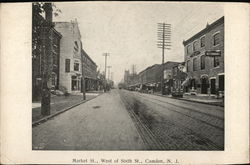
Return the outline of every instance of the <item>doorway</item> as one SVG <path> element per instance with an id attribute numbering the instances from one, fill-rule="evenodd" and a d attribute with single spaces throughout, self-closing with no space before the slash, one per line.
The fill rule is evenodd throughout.
<path id="1" fill-rule="evenodd" d="M 202 78 L 201 81 L 201 93 L 203 94 L 207 94 L 208 90 L 208 83 L 207 78 Z"/>
<path id="2" fill-rule="evenodd" d="M 219 91 L 224 91 L 224 75 L 219 75 Z"/>
<path id="3" fill-rule="evenodd" d="M 216 94 L 216 79 L 211 79 L 210 82 L 211 86 L 210 93 L 212 94 Z"/>

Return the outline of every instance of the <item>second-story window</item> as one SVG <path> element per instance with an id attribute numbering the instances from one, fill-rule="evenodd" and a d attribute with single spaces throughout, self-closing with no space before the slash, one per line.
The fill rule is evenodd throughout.
<path id="1" fill-rule="evenodd" d="M 201 36 L 200 43 L 201 47 L 204 47 L 205 45 L 205 36 L 203 36 L 202 38 Z"/>
<path id="2" fill-rule="evenodd" d="M 198 65 L 197 58 L 194 58 L 193 61 L 193 71 L 197 71 L 198 67 Z"/>
<path id="3" fill-rule="evenodd" d="M 79 63 L 80 62 L 76 61 L 74 63 L 74 71 L 79 71 Z"/>
<path id="4" fill-rule="evenodd" d="M 201 70 L 205 69 L 205 55 L 204 55 L 202 56 L 201 57 Z"/>
<path id="5" fill-rule="evenodd" d="M 198 41 L 194 41 L 193 44 L 193 51 L 197 51 L 198 49 Z"/>
<path id="6" fill-rule="evenodd" d="M 65 59 L 65 72 L 70 72 L 70 59 Z"/>
<path id="7" fill-rule="evenodd" d="M 220 41 L 220 33 L 216 33 L 213 37 L 213 44 L 214 46 L 219 45 Z"/>

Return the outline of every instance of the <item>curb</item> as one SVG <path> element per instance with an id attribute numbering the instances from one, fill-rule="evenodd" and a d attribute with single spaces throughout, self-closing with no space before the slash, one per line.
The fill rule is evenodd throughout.
<path id="1" fill-rule="evenodd" d="M 69 110 L 73 108 L 89 101 L 93 99 L 98 97 L 99 96 L 103 94 L 104 93 L 100 93 L 99 95 L 92 98 L 88 100 L 81 101 L 71 106 L 59 111 L 55 113 L 45 117 L 36 121 L 32 122 L 32 127 L 34 127 L 41 124 L 42 123 L 60 114 Z"/>
<path id="2" fill-rule="evenodd" d="M 183 98 L 179 98 L 178 100 L 182 100 L 187 101 L 198 103 L 210 105 L 223 107 L 225 106 L 221 104 L 220 103 L 219 101 L 217 105 L 217 103 L 205 102 L 198 101 L 194 100 L 191 100 Z"/>
<path id="3" fill-rule="evenodd" d="M 152 94 L 155 95 L 168 98 L 173 99 L 181 100 L 186 101 L 198 103 L 210 105 L 224 107 L 224 105 L 217 104 L 215 103 L 205 102 L 193 100 L 188 99 L 184 98 L 177 98 L 165 96 L 158 94 Z"/>

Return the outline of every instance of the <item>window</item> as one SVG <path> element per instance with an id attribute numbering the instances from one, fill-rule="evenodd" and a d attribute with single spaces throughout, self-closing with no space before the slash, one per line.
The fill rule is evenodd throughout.
<path id="1" fill-rule="evenodd" d="M 220 40 L 219 35 L 221 34 L 217 33 L 213 36 L 213 45 L 215 46 L 219 44 Z"/>
<path id="2" fill-rule="evenodd" d="M 202 38 L 201 36 L 200 43 L 201 45 L 199 46 L 204 47 L 205 45 L 205 36 L 203 36 Z"/>
<path id="3" fill-rule="evenodd" d="M 193 42 L 193 51 L 197 51 L 198 49 L 198 41 L 194 41 L 196 42 Z"/>
<path id="4" fill-rule="evenodd" d="M 191 53 L 191 45 L 188 45 L 187 48 L 187 54 Z"/>
<path id="5" fill-rule="evenodd" d="M 205 69 L 205 55 L 204 55 L 202 56 L 201 57 L 201 70 Z"/>
<path id="6" fill-rule="evenodd" d="M 70 59 L 65 59 L 65 72 L 70 72 Z"/>
<path id="7" fill-rule="evenodd" d="M 215 56 L 214 59 L 214 67 L 220 66 L 219 65 L 219 57 Z"/>
<path id="8" fill-rule="evenodd" d="M 74 63 L 74 71 L 79 71 L 79 62 L 77 61 L 75 62 Z"/>
<path id="9" fill-rule="evenodd" d="M 77 41 L 73 42 L 75 43 L 74 49 L 77 53 L 78 52 L 78 48 L 79 49 Z"/>
<path id="10" fill-rule="evenodd" d="M 198 63 L 197 62 L 197 58 L 194 58 L 193 61 L 193 71 L 197 71 L 198 67 L 197 69 Z"/>
<path id="11" fill-rule="evenodd" d="M 188 60 L 187 63 L 187 72 L 191 71 L 191 67 L 190 69 L 191 66 L 190 63 L 190 60 Z"/>

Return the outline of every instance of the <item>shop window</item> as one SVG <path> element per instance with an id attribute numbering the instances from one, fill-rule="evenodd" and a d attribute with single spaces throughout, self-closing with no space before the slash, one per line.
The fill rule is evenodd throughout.
<path id="1" fill-rule="evenodd" d="M 194 58 L 193 61 L 193 71 L 197 71 L 198 67 L 198 63 L 197 58 Z"/>
<path id="2" fill-rule="evenodd" d="M 213 44 L 214 46 L 219 45 L 220 39 L 219 37 L 220 33 L 216 33 L 213 37 Z"/>
<path id="3" fill-rule="evenodd" d="M 197 51 L 198 49 L 198 41 L 194 41 L 196 42 L 193 42 L 193 51 Z"/>
<path id="4" fill-rule="evenodd" d="M 203 36 L 202 38 L 201 36 L 200 42 L 200 46 L 203 47 L 205 46 L 205 36 Z"/>
<path id="5" fill-rule="evenodd" d="M 220 66 L 219 65 L 219 57 L 215 56 L 214 59 L 214 67 Z"/>
<path id="6" fill-rule="evenodd" d="M 204 55 L 202 56 L 201 57 L 201 70 L 205 69 L 205 55 Z"/>
<path id="7" fill-rule="evenodd" d="M 70 59 L 66 59 L 65 62 L 65 72 L 70 72 Z"/>

